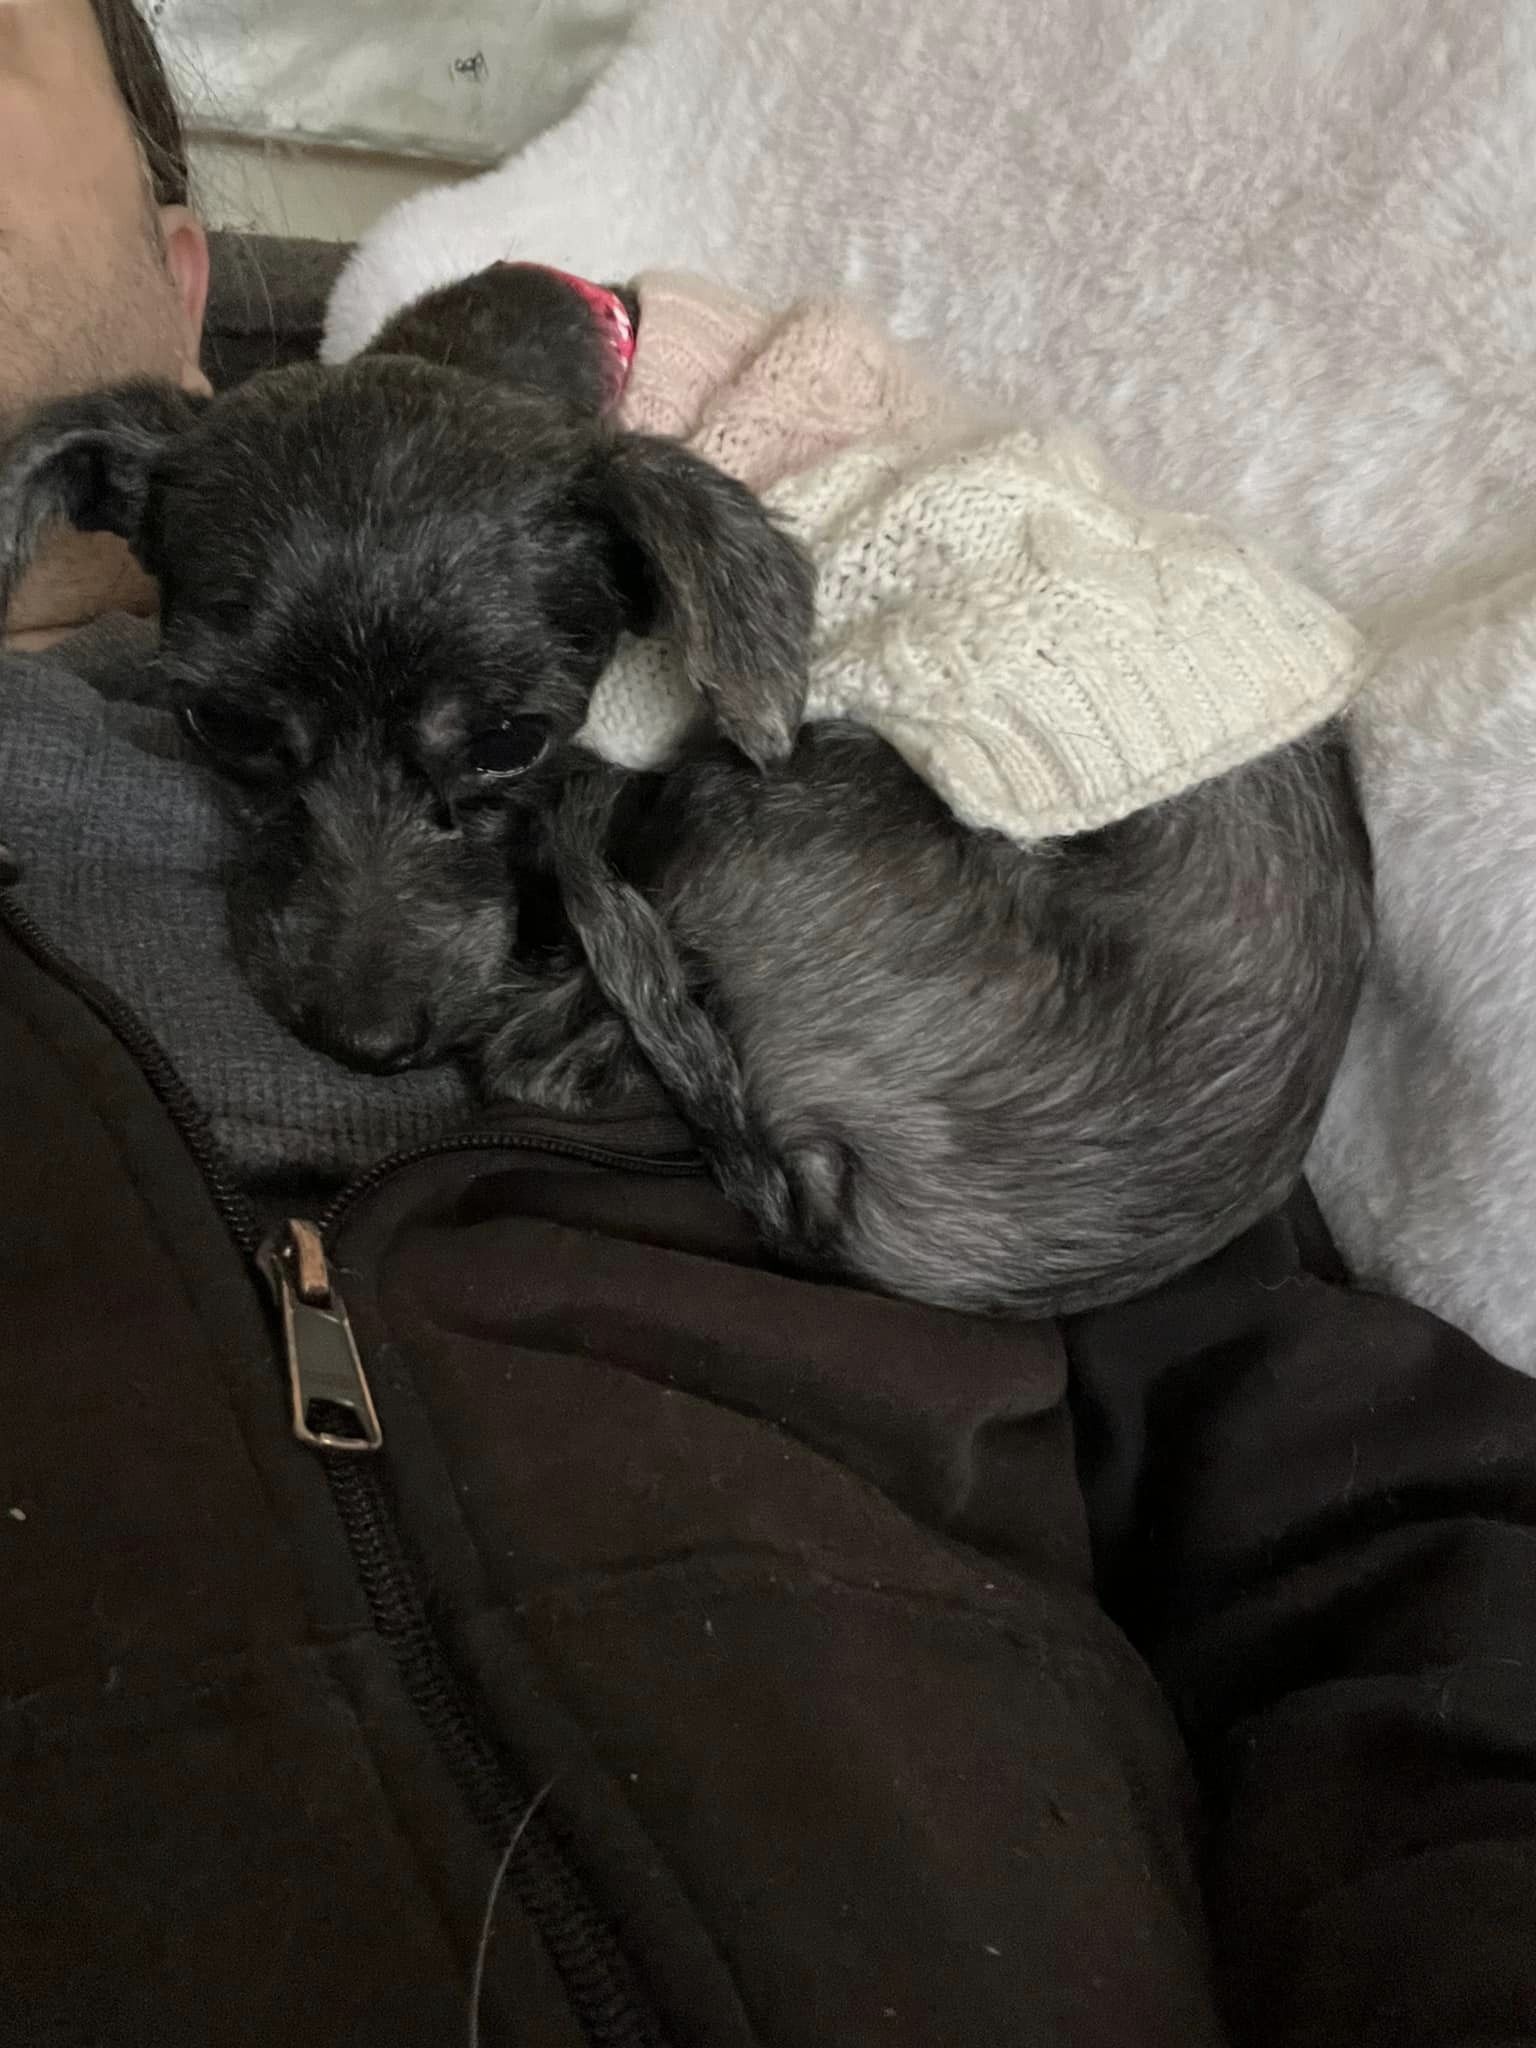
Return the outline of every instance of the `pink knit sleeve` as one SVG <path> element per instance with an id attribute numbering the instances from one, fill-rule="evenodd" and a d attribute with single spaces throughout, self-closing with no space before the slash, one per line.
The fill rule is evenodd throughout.
<path id="1" fill-rule="evenodd" d="M 693 277 L 656 271 L 636 279 L 640 316 L 637 349 L 618 419 L 625 429 L 687 440 L 695 433 L 713 396 L 732 383 L 770 324 L 766 315 L 745 296 Z"/>
<path id="2" fill-rule="evenodd" d="M 690 442 L 695 450 L 758 490 L 820 463 L 854 443 L 884 439 L 911 426 L 913 413 L 923 405 L 921 390 L 901 352 L 846 301 L 811 298 L 784 314 L 727 390 L 717 393 Z"/>
<path id="3" fill-rule="evenodd" d="M 637 350 L 619 417 L 626 428 L 682 439 L 696 453 L 758 492 L 816 465 L 855 443 L 910 438 L 941 429 L 952 411 L 911 355 L 889 339 L 853 302 L 832 298 L 806 299 L 779 316 L 768 316 L 742 296 L 693 278 L 657 273 L 637 281 L 641 312 Z"/>

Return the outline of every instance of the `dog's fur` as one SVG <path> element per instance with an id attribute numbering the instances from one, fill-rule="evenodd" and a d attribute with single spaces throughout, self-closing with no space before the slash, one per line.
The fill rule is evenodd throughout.
<path id="1" fill-rule="evenodd" d="M 965 1308 L 1053 1313 L 1134 1294 L 1221 1244 L 1284 1194 L 1297 1175 L 1347 1030 L 1368 938 L 1366 857 L 1338 739 L 1326 733 L 1106 830 L 1030 850 L 963 829 L 881 741 L 849 728 L 795 729 L 806 677 L 811 583 L 808 566 L 749 494 L 671 445 L 611 432 L 546 340 L 509 360 L 504 325 L 481 358 L 463 296 L 450 287 L 346 369 L 279 371 L 204 406 L 146 385 L 50 408 L 22 433 L 0 475 L 0 577 L 17 573 L 28 539 L 50 515 L 123 533 L 163 584 L 166 686 L 237 793 L 247 841 L 230 907 L 234 948 L 265 1001 L 297 1029 L 345 1058 L 382 1067 L 468 1054 L 493 1092 L 570 1105 L 625 1080 L 636 1046 L 690 1119 L 715 1170 L 781 1252 L 892 1290 Z M 669 630 L 711 715 L 709 734 L 669 773 L 635 778 L 593 762 L 573 745 L 591 688 L 623 631 Z M 518 291 L 515 271 L 471 290 Z"/>

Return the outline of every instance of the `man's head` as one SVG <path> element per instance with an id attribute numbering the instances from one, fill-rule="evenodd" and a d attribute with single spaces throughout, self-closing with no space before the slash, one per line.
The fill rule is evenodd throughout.
<path id="1" fill-rule="evenodd" d="M 132 0 L 0 0 L 0 437 L 18 414 L 42 399 L 148 373 L 196 389 L 202 382 L 198 361 L 207 272 L 206 240 L 187 206 L 185 153 L 175 109 L 153 42 Z M 11 630 L 73 624 L 134 590 L 120 548 L 76 541 L 42 560 L 10 620 Z"/>

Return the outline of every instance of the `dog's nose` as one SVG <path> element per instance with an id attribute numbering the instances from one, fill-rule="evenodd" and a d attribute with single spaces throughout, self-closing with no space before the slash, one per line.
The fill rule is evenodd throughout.
<path id="1" fill-rule="evenodd" d="M 425 1017 L 365 1024 L 342 1024 L 307 1012 L 300 1025 L 300 1035 L 346 1064 L 362 1071 L 383 1075 L 399 1074 L 421 1063 L 427 1045 L 428 1029 Z"/>

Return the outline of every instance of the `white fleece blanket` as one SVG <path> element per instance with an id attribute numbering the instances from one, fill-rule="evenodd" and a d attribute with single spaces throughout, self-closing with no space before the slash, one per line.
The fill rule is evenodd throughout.
<path id="1" fill-rule="evenodd" d="M 1025 13 L 1004 0 L 650 0 L 625 47 L 577 110 L 503 167 L 465 186 L 409 201 L 368 237 L 336 289 L 326 350 L 335 359 L 360 345 L 388 312 L 430 285 L 510 254 L 617 279 L 654 265 L 703 271 L 776 304 L 829 285 L 859 291 L 973 389 L 1034 417 L 1081 420 L 1134 490 L 1249 531 L 1392 649 L 1356 719 L 1366 805 L 1381 867 L 1381 939 L 1372 981 L 1311 1167 L 1327 1215 L 1358 1273 L 1442 1310 L 1523 1369 L 1536 1371 L 1536 1293 L 1525 1273 L 1536 1204 L 1536 915 L 1536 59 L 1536 5 L 1520 0 L 1040 0 Z"/>

